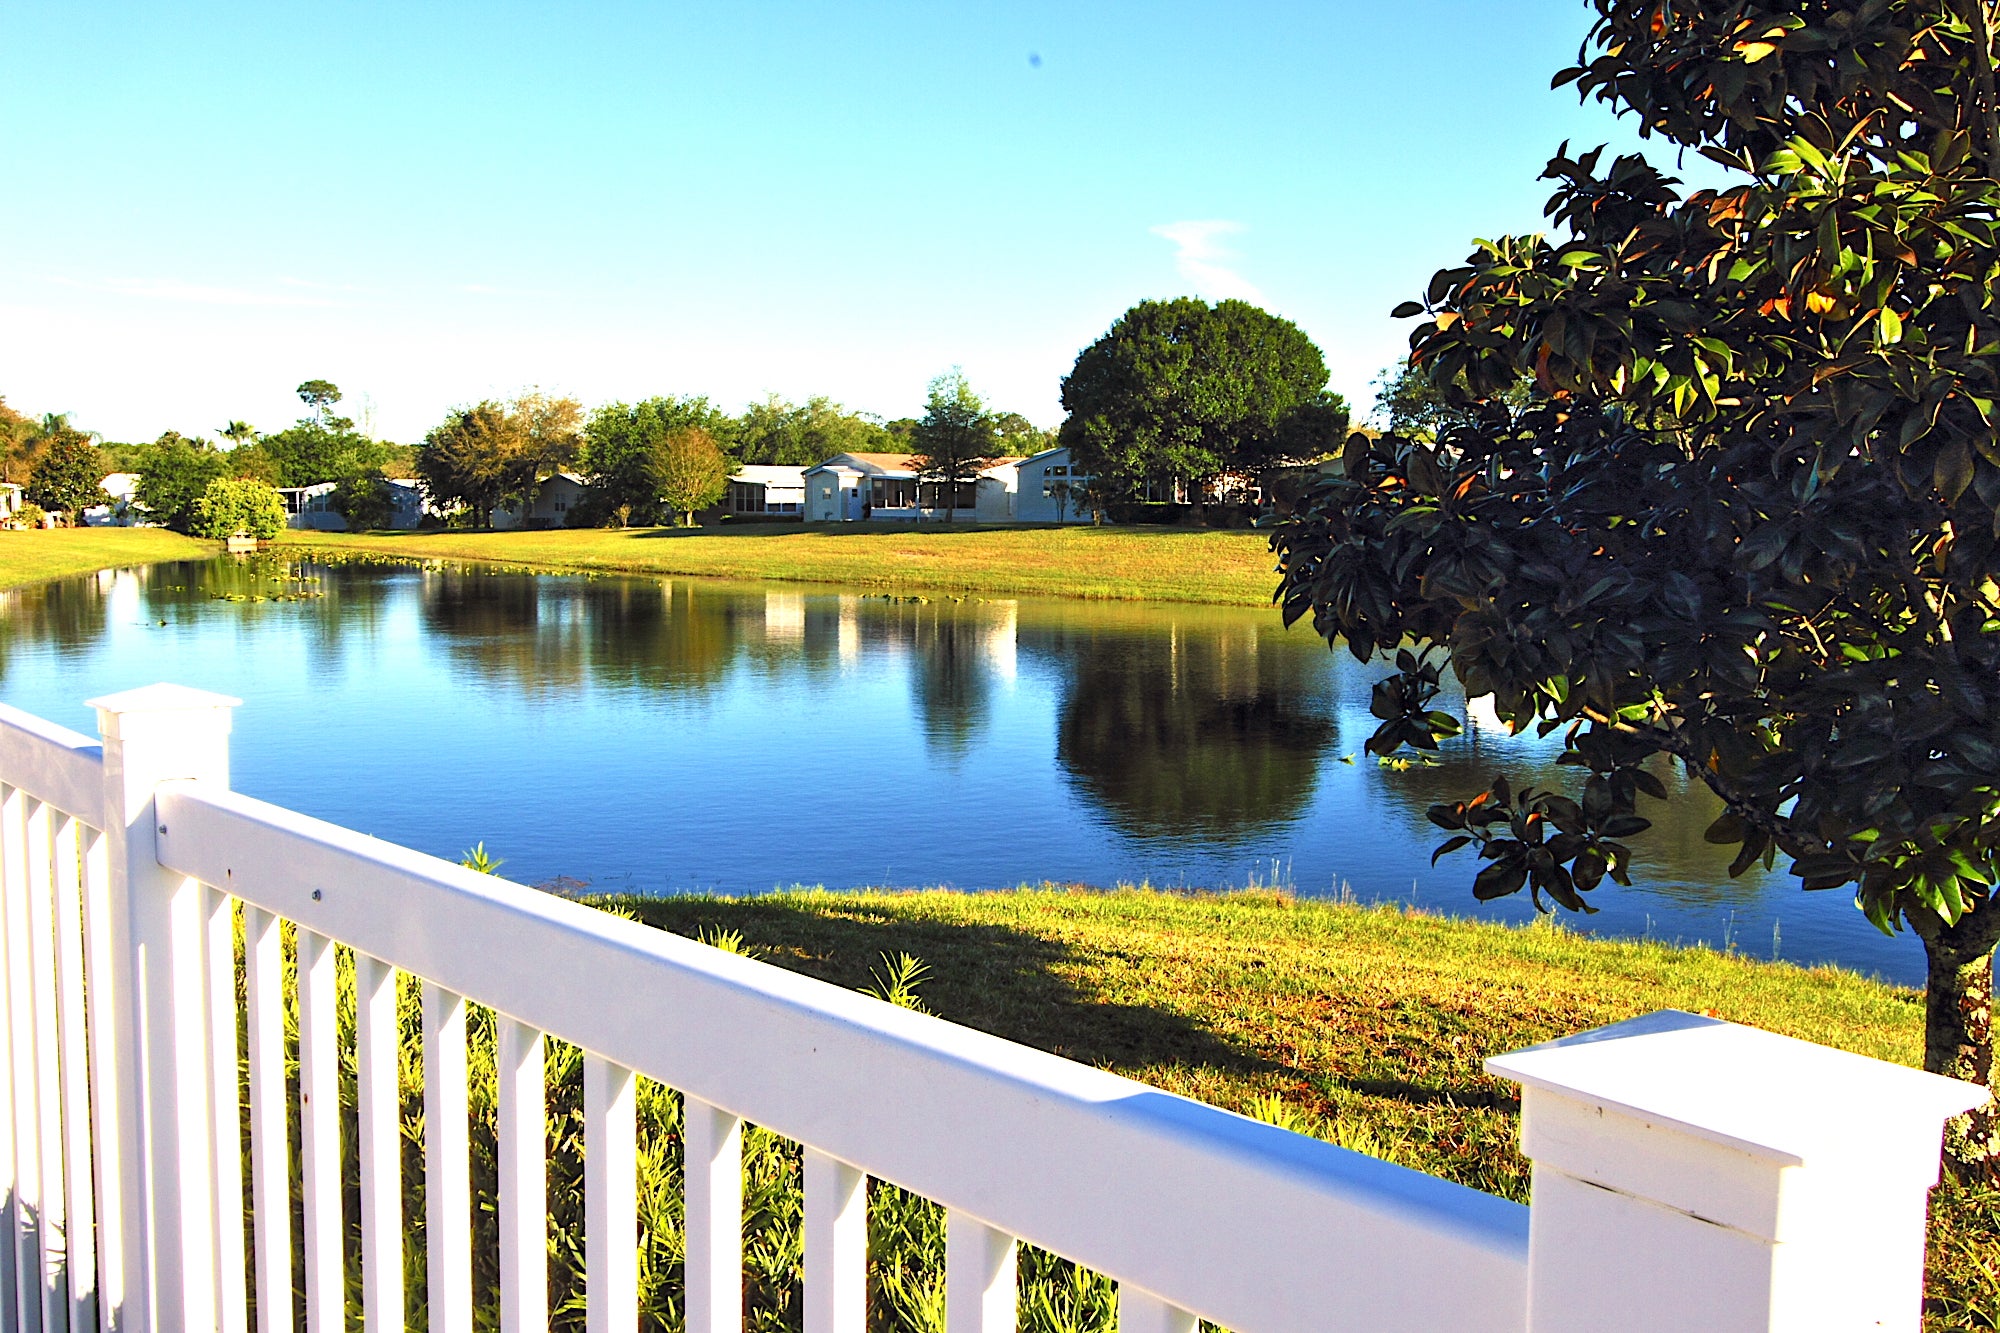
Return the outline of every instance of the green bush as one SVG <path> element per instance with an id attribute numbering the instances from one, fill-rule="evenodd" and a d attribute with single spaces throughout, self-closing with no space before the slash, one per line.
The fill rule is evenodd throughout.
<path id="1" fill-rule="evenodd" d="M 209 483 L 201 497 L 194 504 L 193 535 L 221 540 L 240 532 L 265 540 L 276 537 L 286 526 L 287 516 L 283 500 L 272 487 L 251 479 L 217 478 Z"/>

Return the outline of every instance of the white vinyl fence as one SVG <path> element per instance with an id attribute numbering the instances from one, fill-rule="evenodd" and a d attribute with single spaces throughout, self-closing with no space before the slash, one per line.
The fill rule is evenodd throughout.
<path id="1" fill-rule="evenodd" d="M 102 744 L 0 704 L 0 920 L 5 962 L 0 1157 L 10 1183 L 0 1235 L 1 1320 L 17 1330 L 201 1330 L 287 1332 L 292 1283 L 291 1196 L 302 1194 L 306 1329 L 400 1328 L 410 1219 L 402 1216 L 397 974 L 422 979 L 424 1255 L 430 1329 L 473 1329 L 466 1006 L 489 1006 L 497 1020 L 500 1272 L 497 1323 L 507 1333 L 545 1328 L 548 1315 L 544 1046 L 550 1036 L 584 1050 L 587 1319 L 593 1333 L 637 1327 L 635 1075 L 684 1095 L 687 1333 L 740 1333 L 743 1323 L 742 1127 L 747 1120 L 804 1145 L 804 1333 L 864 1333 L 867 1317 L 867 1180 L 880 1178 L 946 1206 L 948 1333 L 1007 1333 L 1015 1324 L 1016 1243 L 1028 1242 L 1115 1278 L 1122 1333 L 1193 1333 L 1199 1320 L 1241 1333 L 1916 1328 L 1925 1212 L 1943 1119 L 1983 1100 L 1980 1089 L 1711 1020 L 1665 1013 L 1491 1061 L 1524 1088 L 1523 1148 L 1535 1163 L 1532 1210 L 323 823 L 230 791 L 227 737 L 234 700 L 165 684 L 97 700 Z M 353 955 L 361 1292 L 349 1308 L 336 963 Z M 283 921 L 295 924 L 299 1151 L 288 1142 Z"/>

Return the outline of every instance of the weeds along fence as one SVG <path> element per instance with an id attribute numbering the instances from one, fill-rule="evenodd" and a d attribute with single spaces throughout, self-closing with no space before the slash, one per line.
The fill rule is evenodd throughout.
<path id="1" fill-rule="evenodd" d="M 1962 1085 L 1683 1015 L 1658 1016 L 1493 1062 L 1525 1087 L 1525 1147 L 1537 1161 L 1533 1210 L 317 821 L 228 790 L 227 734 L 233 701 L 168 685 L 97 700 L 102 744 L 0 705 L 0 926 L 5 952 L 0 1164 L 10 1183 L 0 1224 L 0 1323 L 21 1330 L 477 1329 L 911 1331 L 1193 1333 L 1199 1322 L 1242 1331 L 1916 1327 L 1924 1199 L 1936 1177 L 1939 1124 L 1978 1099 Z M 1861 1156 L 1831 1114 L 1780 1114 L 1809 1093 L 1813 1106 L 1859 1104 L 1873 1143 L 1900 1127 L 1916 1148 Z M 1871 1263 L 1853 1263 L 1854 1234 L 1871 1237 Z"/>

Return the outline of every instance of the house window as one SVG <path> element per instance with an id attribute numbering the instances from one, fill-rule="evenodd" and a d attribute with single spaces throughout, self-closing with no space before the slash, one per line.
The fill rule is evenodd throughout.
<path id="1" fill-rule="evenodd" d="M 967 510 L 976 508 L 976 482 L 962 482 L 956 482 L 952 508 Z M 928 482 L 921 485 L 921 506 L 928 509 L 943 508 L 942 499 L 945 483 Z"/>
<path id="2" fill-rule="evenodd" d="M 917 487 L 914 479 L 877 477 L 870 479 L 870 505 L 876 509 L 894 509 L 909 508 L 917 505 Z"/>
<path id="3" fill-rule="evenodd" d="M 1059 494 L 1070 495 L 1092 480 L 1091 476 L 1067 465 L 1049 465 L 1045 468 L 1042 494 L 1045 499 L 1055 498 Z"/>

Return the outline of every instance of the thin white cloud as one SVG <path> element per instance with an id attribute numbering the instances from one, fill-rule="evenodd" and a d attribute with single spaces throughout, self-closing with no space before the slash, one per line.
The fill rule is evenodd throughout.
<path id="1" fill-rule="evenodd" d="M 192 283 L 178 279 L 116 278 L 78 280 L 50 276 L 49 281 L 62 286 L 117 295 L 172 303 L 246 307 L 331 307 L 342 303 L 333 300 L 294 293 Z"/>
<path id="2" fill-rule="evenodd" d="M 1201 295 L 1214 299 L 1239 299 L 1260 303 L 1265 299 L 1259 289 L 1236 271 L 1232 263 L 1241 256 L 1220 242 L 1219 238 L 1244 231 L 1244 224 L 1226 220 L 1185 220 L 1152 227 L 1150 231 L 1175 245 L 1175 265 L 1180 275 L 1192 283 Z"/>
<path id="3" fill-rule="evenodd" d="M 336 292 L 355 292 L 361 289 L 350 283 L 336 283 L 324 282 L 287 276 L 282 276 L 277 280 L 281 285 L 308 290 Z"/>

